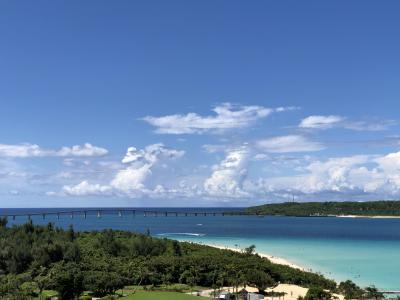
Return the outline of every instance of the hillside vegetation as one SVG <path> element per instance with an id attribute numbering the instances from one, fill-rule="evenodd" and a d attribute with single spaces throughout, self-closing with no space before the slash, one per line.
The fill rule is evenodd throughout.
<path id="1" fill-rule="evenodd" d="M 373 201 L 371 202 L 308 202 L 302 203 L 294 202 L 290 202 L 274 204 L 268 204 L 247 208 L 246 212 L 250 214 L 271 215 L 298 216 L 317 216 L 344 215 L 367 216 L 400 216 L 400 201 Z"/>
<path id="2" fill-rule="evenodd" d="M 250 251 L 239 253 L 227 250 L 222 250 L 206 246 L 165 239 L 154 238 L 150 236 L 131 232 L 110 230 L 85 232 L 75 232 L 72 227 L 67 230 L 56 228 L 51 224 L 39 226 L 30 222 L 20 226 L 7 227 L 6 219 L 0 219 L 0 299 L 34 299 L 41 295 L 47 299 L 46 292 L 51 290 L 58 294 L 59 299 L 75 299 L 84 294 L 88 297 L 114 295 L 116 291 L 128 286 L 135 286 L 139 289 L 153 289 L 160 286 L 167 287 L 178 283 L 186 285 L 190 289 L 199 286 L 217 289 L 222 286 L 237 286 L 246 284 L 263 290 L 270 286 L 274 286 L 277 282 L 319 287 L 333 291 L 336 287 L 336 283 L 320 275 L 272 263 L 268 260 L 255 255 Z"/>

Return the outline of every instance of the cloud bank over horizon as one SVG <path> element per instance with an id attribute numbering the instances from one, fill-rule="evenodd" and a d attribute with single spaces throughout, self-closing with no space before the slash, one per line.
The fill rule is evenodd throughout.
<path id="1" fill-rule="evenodd" d="M 36 144 L 0 144 L 0 186 L 2 193 L 14 197 L 22 197 L 31 194 L 52 198 L 73 198 L 98 197 L 106 199 L 131 199 L 133 204 L 138 199 L 148 199 L 168 206 L 166 199 L 173 199 L 182 205 L 203 205 L 216 203 L 232 205 L 254 204 L 269 201 L 285 201 L 295 196 L 298 201 L 396 199 L 400 196 L 400 143 L 393 143 L 391 152 L 379 150 L 375 153 L 368 151 L 355 152 L 352 148 L 347 155 L 337 155 L 335 149 L 351 148 L 353 144 L 346 141 L 331 141 L 325 136 L 331 131 L 349 130 L 348 125 L 358 123 L 349 118 L 336 115 L 313 115 L 302 117 L 303 111 L 293 107 L 284 107 L 272 109 L 257 105 L 247 106 L 236 106 L 229 103 L 224 103 L 214 108 L 215 116 L 205 116 L 195 113 L 169 115 L 162 117 L 144 117 L 144 121 L 156 127 L 155 143 L 137 147 L 132 145 L 126 148 L 125 155 L 119 157 L 105 148 L 86 143 L 69 147 L 64 145 L 58 149 L 43 148 Z M 273 113 L 286 111 L 297 113 L 298 126 L 280 125 L 280 129 L 273 124 L 260 121 Z M 378 122 L 376 126 L 363 122 L 362 126 L 367 133 L 373 128 L 387 129 L 379 125 L 386 122 Z M 174 138 L 170 142 L 173 147 L 159 141 L 163 135 L 168 136 L 172 134 Z M 54 168 L 41 167 L 41 161 L 53 160 Z M 190 146 L 192 142 L 201 143 L 201 147 Z M 178 138 L 184 133 L 185 139 Z M 387 143 L 381 146 L 387 148 Z M 390 126 L 395 126 L 393 121 Z"/>

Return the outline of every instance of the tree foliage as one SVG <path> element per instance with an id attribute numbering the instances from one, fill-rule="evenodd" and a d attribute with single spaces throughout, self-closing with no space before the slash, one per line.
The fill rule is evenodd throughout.
<path id="1" fill-rule="evenodd" d="M 320 287 L 311 287 L 304 298 L 304 300 L 332 300 L 337 298 L 333 296 L 331 292 L 327 291 Z"/>
<path id="2" fill-rule="evenodd" d="M 60 299 L 73 299 L 79 296 L 82 291 L 90 291 L 93 296 L 113 295 L 116 290 L 128 285 L 167 285 L 177 283 L 185 283 L 193 287 L 198 285 L 215 289 L 225 285 L 237 287 L 245 284 L 257 287 L 262 291 L 278 282 L 296 284 L 304 286 L 318 286 L 324 289 L 332 290 L 336 288 L 336 283 L 325 278 L 321 275 L 303 271 L 286 266 L 273 264 L 269 260 L 253 254 L 254 248 L 250 247 L 246 253 L 241 253 L 213 248 L 207 246 L 156 238 L 132 232 L 110 230 L 86 232 L 75 232 L 72 227 L 66 230 L 56 228 L 52 225 L 44 226 L 35 226 L 32 221 L 20 226 L 0 227 L 0 299 L 26 299 L 47 289 L 52 289 L 58 291 Z"/>
<path id="3" fill-rule="evenodd" d="M 301 203 L 295 202 L 290 202 L 274 204 L 267 204 L 248 208 L 246 211 L 248 214 L 271 215 L 300 216 L 318 216 L 341 215 L 373 216 L 400 216 L 400 201 L 382 201 L 360 202 L 354 202 L 347 201 L 343 202 L 305 202 Z"/>

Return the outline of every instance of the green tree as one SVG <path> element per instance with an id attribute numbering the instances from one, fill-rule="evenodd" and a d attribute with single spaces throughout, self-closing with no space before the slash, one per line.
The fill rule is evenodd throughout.
<path id="1" fill-rule="evenodd" d="M 72 242 L 75 240 L 75 232 L 72 224 L 70 224 L 68 229 L 67 234 L 69 241 Z"/>
<path id="2" fill-rule="evenodd" d="M 84 284 L 85 288 L 93 292 L 94 295 L 101 297 L 108 295 L 114 295 L 117 290 L 124 287 L 125 283 L 124 278 L 116 272 L 111 271 L 90 271 L 85 273 Z"/>
<path id="3" fill-rule="evenodd" d="M 76 263 L 60 263 L 55 265 L 51 271 L 51 276 L 53 288 L 58 292 L 60 300 L 66 300 L 77 299 L 84 290 L 83 281 L 83 275 L 79 267 Z"/>
<path id="4" fill-rule="evenodd" d="M 311 287 L 304 298 L 304 300 L 327 300 L 336 299 L 332 294 L 331 292 L 325 290 L 320 287 Z"/>
<path id="5" fill-rule="evenodd" d="M 199 277 L 199 272 L 197 268 L 193 266 L 188 270 L 185 270 L 182 274 L 180 278 L 182 282 L 183 281 L 190 286 L 190 291 L 193 292 L 193 290 L 194 286 L 198 283 Z"/>
<path id="6" fill-rule="evenodd" d="M 256 269 L 254 270 L 248 270 L 246 274 L 246 279 L 249 285 L 254 286 L 259 289 L 260 292 L 262 292 L 267 288 L 276 285 L 276 283 L 274 279 L 268 274 L 263 271 Z"/>
<path id="7" fill-rule="evenodd" d="M 244 249 L 244 253 L 248 255 L 253 255 L 255 252 L 256 246 L 254 245 L 252 245 Z"/>
<path id="8" fill-rule="evenodd" d="M 374 286 L 370 286 L 365 288 L 365 293 L 364 297 L 368 299 L 373 299 L 377 300 L 384 299 L 384 297 L 383 293 L 379 292 L 379 290 Z"/>
<path id="9" fill-rule="evenodd" d="M 350 280 L 346 280 L 348 281 L 340 282 L 340 283 L 338 287 L 338 291 L 342 294 L 344 295 L 345 299 L 359 299 L 361 298 L 363 294 L 363 290 L 356 285 L 355 283 Z"/>
<path id="10" fill-rule="evenodd" d="M 40 297 L 43 291 L 43 290 L 50 286 L 51 282 L 51 280 L 48 273 L 47 274 L 48 269 L 42 266 L 39 270 L 34 280 L 36 283 L 39 290 L 39 295 Z"/>
<path id="11" fill-rule="evenodd" d="M 0 228 L 2 227 L 6 227 L 8 222 L 7 218 L 5 217 L 1 217 L 0 220 Z"/>
<path id="12" fill-rule="evenodd" d="M 182 256 L 182 252 L 181 247 L 178 241 L 173 240 L 172 243 L 173 255 L 176 256 Z"/>
<path id="13" fill-rule="evenodd" d="M 27 298 L 29 298 L 37 296 L 37 292 L 38 286 L 36 282 L 28 281 L 30 282 L 23 282 L 25 283 L 21 284 L 20 289 L 23 295 Z"/>

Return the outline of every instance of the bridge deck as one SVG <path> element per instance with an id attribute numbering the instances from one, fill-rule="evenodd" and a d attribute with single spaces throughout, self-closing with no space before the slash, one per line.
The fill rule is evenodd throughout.
<path id="1" fill-rule="evenodd" d="M 117 214 L 122 217 L 125 214 L 142 214 L 145 216 L 211 216 L 224 216 L 241 215 L 245 214 L 241 212 L 232 212 L 210 211 L 175 211 L 153 210 L 144 209 L 126 208 L 117 209 L 111 208 L 113 209 L 87 209 L 71 210 L 53 211 L 31 212 L 26 213 L 6 214 L 0 214 L 0 217 L 10 218 L 23 217 L 43 216 L 43 218 L 49 215 L 55 215 L 59 216 L 64 215 L 71 215 L 71 216 L 80 214 L 86 217 L 89 213 L 95 214 L 99 217 L 106 214 Z"/>

